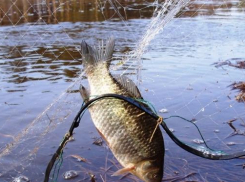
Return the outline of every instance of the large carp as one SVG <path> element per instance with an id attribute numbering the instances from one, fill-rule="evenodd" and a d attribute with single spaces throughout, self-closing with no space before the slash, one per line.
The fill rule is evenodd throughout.
<path id="1" fill-rule="evenodd" d="M 157 124 L 156 120 L 136 107 L 122 100 L 114 98 L 106 98 L 96 102 L 89 107 L 91 117 L 99 133 L 107 143 L 112 152 L 123 168 L 114 173 L 113 175 L 120 175 L 129 172 L 135 175 L 142 180 L 146 182 L 161 182 L 163 175 L 164 151 L 164 146 L 162 134 Z M 109 94 L 107 93 L 117 94 L 137 99 L 143 99 L 136 85 L 130 79 L 125 76 L 117 75 L 113 75 L 109 72 L 109 68 L 114 48 L 115 42 L 113 38 L 110 38 L 105 45 L 101 44 L 98 49 L 89 46 L 84 40 L 81 45 L 81 49 L 83 64 L 88 80 L 90 88 L 90 92 L 85 88 L 82 85 L 80 89 L 82 97 L 85 101 L 102 94 Z"/>

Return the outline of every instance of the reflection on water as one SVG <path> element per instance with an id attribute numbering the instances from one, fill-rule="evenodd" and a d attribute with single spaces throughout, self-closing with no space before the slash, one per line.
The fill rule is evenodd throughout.
<path id="1" fill-rule="evenodd" d="M 13 3 L 10 1 L 0 0 L 0 5 L 1 9 L 0 14 L 0 25 L 16 25 L 18 24 L 35 22 L 35 24 L 51 24 L 61 22 L 74 22 L 114 20 L 124 20 L 142 18 L 148 18 L 152 17 L 153 12 L 157 5 L 154 0 L 130 0 L 132 1 L 124 0 L 115 1 L 101 0 L 92 1 L 88 0 L 76 0 L 72 1 L 60 0 L 17 0 Z M 182 18 L 187 16 L 191 17 L 207 15 L 225 15 L 236 11 L 240 12 L 244 11 L 245 5 L 245 1 L 235 1 L 213 0 L 210 2 L 203 0 L 191 0 L 191 4 L 179 13 Z"/>
<path id="2" fill-rule="evenodd" d="M 57 48 L 47 47 L 49 48 L 43 47 L 36 47 L 35 50 L 26 48 L 28 47 L 13 47 L 9 48 L 9 54 L 3 56 L 2 62 L 0 63 L 1 67 L 1 72 L 4 76 L 1 81 L 8 82 L 12 82 L 16 84 L 24 83 L 29 81 L 42 80 L 54 81 L 58 79 L 63 79 L 70 82 L 70 78 L 77 77 L 77 74 L 82 70 L 77 66 L 81 64 L 81 56 L 79 52 L 74 49 L 74 47 L 67 47 Z"/>
<path id="3" fill-rule="evenodd" d="M 118 18 L 120 17 L 118 15 L 112 7 L 113 6 L 117 7 L 117 11 L 126 19 L 136 18 L 151 17 L 154 8 L 149 4 L 155 1 L 154 0 L 144 1 L 139 0 L 135 1 L 129 1 L 125 0 L 117 1 L 110 1 L 104 0 L 100 1 L 82 0 L 69 1 L 61 0 L 56 1 L 54 0 L 48 0 L 44 1 L 38 0 L 17 0 L 14 5 L 11 1 L 7 1 L 1 0 L 0 5 L 2 9 L 0 16 L 2 25 L 15 24 L 35 22 L 44 23 L 54 23 L 70 21 L 68 22 L 88 21 L 101 21 Z"/>
<path id="4" fill-rule="evenodd" d="M 113 65 L 121 64 L 120 59 L 123 54 L 135 49 L 135 44 L 145 31 L 156 4 L 152 4 L 153 0 L 146 1 L 140 0 L 125 0 L 115 1 L 101 0 L 97 1 L 81 0 L 22 0 L 10 1 L 0 0 L 0 77 L 1 81 L 0 94 L 1 119 L 0 124 L 0 154 L 4 147 L 11 144 L 21 131 L 25 131 L 33 120 L 56 98 L 62 93 L 69 92 L 61 103 L 54 106 L 54 110 L 49 110 L 36 124 L 37 126 L 30 129 L 30 136 L 23 139 L 18 148 L 4 158 L 0 158 L 0 181 L 10 181 L 21 172 L 32 181 L 42 181 L 44 170 L 50 158 L 80 107 L 82 101 L 78 93 L 79 83 L 66 92 L 67 88 L 82 71 L 80 48 L 80 41 L 85 40 L 91 44 L 112 35 L 116 38 L 116 50 L 114 56 L 117 57 Z M 222 148 L 230 152 L 234 150 L 244 150 L 244 136 L 226 138 L 231 131 L 226 122 L 235 117 L 242 121 L 245 115 L 243 103 L 235 100 L 237 93 L 230 92 L 230 85 L 236 82 L 236 89 L 244 92 L 244 85 L 245 75 L 244 71 L 245 13 L 245 2 L 236 0 L 214 0 L 210 1 L 198 0 L 192 0 L 189 6 L 180 12 L 180 17 L 171 22 L 164 30 L 152 43 L 148 53 L 144 55 L 143 60 L 142 78 L 143 83 L 139 86 L 145 98 L 153 103 L 157 110 L 167 109 L 169 113 L 164 113 L 164 117 L 177 114 L 196 121 L 212 148 L 218 149 Z M 64 164 L 61 168 L 59 181 L 64 181 L 61 174 L 72 169 L 78 171 L 78 176 L 75 180 L 89 180 L 92 174 L 96 174 L 96 181 L 116 181 L 111 175 L 119 166 L 104 144 L 101 146 L 93 145 L 94 140 L 99 136 L 91 122 L 88 114 L 83 117 L 83 123 L 76 131 L 74 141 L 68 143 L 64 156 Z M 183 151 L 174 145 L 164 133 L 166 146 L 165 179 L 179 178 L 184 180 L 187 174 L 192 174 L 185 180 L 199 181 L 245 181 L 241 176 L 244 171 L 236 166 L 241 160 L 225 161 L 209 161 L 197 158 Z M 191 126 L 180 120 L 174 120 L 169 123 L 174 130 L 175 134 L 188 143 L 200 137 Z M 121 68 L 113 71 L 118 72 L 127 69 L 127 75 L 135 75 L 136 66 L 130 61 Z M 48 133 L 50 128 L 44 128 L 44 121 L 50 126 L 57 129 L 44 138 L 41 146 L 32 142 L 44 136 L 35 133 Z M 90 163 L 80 163 L 74 160 L 70 155 L 78 155 L 87 159 Z M 122 177 L 122 181 L 138 181 L 129 175 Z M 2 175 L 7 167 L 19 166 Z M 216 69 L 212 64 L 217 61 L 222 68 Z M 234 146 L 224 145 L 233 143 L 243 144 Z M 228 60 L 232 65 L 226 63 L 221 60 Z M 26 151 L 31 153 L 24 158 Z M 41 149 L 36 152 L 36 147 Z M 85 75 L 81 78 L 86 80 Z M 29 150 L 32 145 L 36 145 Z"/>

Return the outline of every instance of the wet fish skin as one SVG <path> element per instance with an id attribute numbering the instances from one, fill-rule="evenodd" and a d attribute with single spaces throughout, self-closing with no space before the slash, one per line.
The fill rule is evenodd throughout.
<path id="1" fill-rule="evenodd" d="M 162 134 L 159 128 L 155 132 L 151 142 L 150 139 L 157 124 L 156 120 L 144 113 L 136 107 L 124 101 L 113 98 L 109 98 L 98 101 L 89 108 L 90 114 L 95 126 L 102 137 L 107 143 L 115 157 L 124 168 L 114 173 L 114 175 L 118 175 L 129 172 L 135 175 L 145 182 L 161 182 L 163 174 L 164 152 L 164 146 Z M 84 68 L 87 75 L 90 88 L 90 93 L 83 86 L 81 89 L 81 95 L 85 101 L 94 96 L 111 93 L 123 95 L 129 97 L 143 99 L 136 85 L 130 79 L 125 76 L 113 75 L 109 72 L 109 68 L 114 48 L 114 39 L 110 38 L 105 47 L 101 44 L 98 50 L 89 46 L 84 40 L 81 45 L 81 50 Z"/>

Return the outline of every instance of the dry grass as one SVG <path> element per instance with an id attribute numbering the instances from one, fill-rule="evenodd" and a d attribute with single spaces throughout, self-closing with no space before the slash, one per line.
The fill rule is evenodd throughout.
<path id="1" fill-rule="evenodd" d="M 236 82 L 230 85 L 232 88 L 232 90 L 238 90 L 239 92 L 237 96 L 236 94 L 236 100 L 239 102 L 245 102 L 245 82 Z"/>

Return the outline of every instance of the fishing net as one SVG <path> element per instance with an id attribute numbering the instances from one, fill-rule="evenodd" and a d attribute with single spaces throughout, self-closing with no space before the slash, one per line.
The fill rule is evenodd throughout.
<path id="1" fill-rule="evenodd" d="M 110 70 L 114 74 L 125 74 L 136 83 L 145 100 L 150 102 L 162 117 L 180 116 L 194 122 L 199 128 L 208 146 L 212 149 L 231 153 L 245 150 L 245 111 L 244 107 L 245 93 L 245 57 L 244 53 L 245 39 L 244 29 L 245 9 L 245 2 L 241 0 L 180 0 L 168 0 L 164 1 L 156 0 L 99 0 L 95 1 L 81 0 L 0 0 L 0 74 L 1 82 L 0 92 L 1 96 L 0 153 L 0 181 L 43 181 L 46 167 L 53 154 L 69 128 L 83 101 L 79 93 L 80 84 L 88 86 L 86 75 L 83 71 L 80 49 L 80 44 L 83 39 L 90 45 L 98 45 L 99 40 L 104 40 L 112 36 L 116 39 L 114 58 Z M 140 181 L 135 177 L 129 174 L 117 177 L 110 176 L 121 167 L 97 132 L 87 111 L 82 119 L 80 126 L 75 131 L 74 138 L 68 142 L 61 157 L 61 161 L 55 167 L 55 171 L 51 175 L 53 181 L 66 181 L 69 177 L 73 181 Z M 166 152 L 165 156 L 164 181 L 244 181 L 244 158 L 225 161 L 213 161 L 197 157 L 176 146 L 163 130 Z M 177 117 L 165 120 L 167 124 L 175 135 L 184 142 L 194 146 L 205 147 L 204 142 L 193 124 Z"/>

